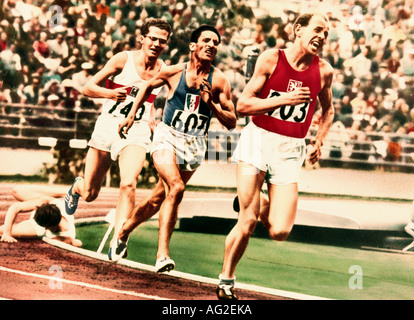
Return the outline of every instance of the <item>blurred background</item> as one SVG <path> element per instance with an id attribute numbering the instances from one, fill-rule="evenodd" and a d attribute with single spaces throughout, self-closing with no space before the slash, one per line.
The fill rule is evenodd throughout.
<path id="1" fill-rule="evenodd" d="M 246 66 L 248 58 L 269 48 L 287 48 L 293 41 L 293 23 L 299 14 L 309 11 L 324 12 L 330 19 L 330 32 L 328 41 L 320 57 L 330 62 L 334 68 L 333 99 L 336 112 L 334 123 L 323 147 L 323 156 L 317 167 L 328 167 L 412 173 L 414 169 L 414 2 L 410 0 L 366 0 L 290 1 L 200 0 L 174 1 L 170 0 L 112 1 L 27 1 L 3 0 L 0 12 L 0 175 L 38 175 L 51 183 L 71 183 L 83 170 L 86 145 L 101 107 L 100 99 L 89 99 L 81 95 L 82 86 L 118 51 L 139 49 L 140 26 L 148 18 L 165 18 L 173 27 L 173 33 L 162 58 L 167 65 L 187 61 L 189 37 L 193 29 L 204 23 L 213 25 L 221 32 L 222 42 L 215 64 L 230 80 L 235 105 L 246 83 Z M 212 121 L 208 144 L 207 162 L 227 163 L 238 139 L 240 131 L 248 122 L 248 118 L 239 117 L 237 128 L 228 133 L 217 121 Z M 149 157 L 140 178 L 140 184 L 151 186 L 157 179 Z M 118 180 L 117 166 L 113 166 L 105 184 L 117 186 Z M 165 97 L 162 93 L 156 100 L 157 116 L 161 118 Z M 308 140 L 316 131 L 316 123 L 309 132 Z M 317 108 L 315 120 L 320 112 Z"/>

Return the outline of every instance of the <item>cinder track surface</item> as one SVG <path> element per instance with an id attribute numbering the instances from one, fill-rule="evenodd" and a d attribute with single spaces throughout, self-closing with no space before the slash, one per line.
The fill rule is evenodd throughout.
<path id="1" fill-rule="evenodd" d="M 216 300 L 215 285 L 173 277 L 167 274 L 161 274 L 133 269 L 112 263 L 87 257 L 52 246 L 40 240 L 21 240 L 12 244 L 0 242 L 0 298 L 20 300 L 156 300 L 172 299 L 177 300 Z M 108 189 L 104 188 L 96 201 L 87 204 L 81 200 L 75 218 L 97 217 L 106 215 L 111 208 L 115 207 L 119 191 L 115 189 Z M 4 183 L 0 185 L 0 224 L 4 224 L 4 219 L 7 208 L 16 200 L 11 196 L 12 184 Z M 239 294 L 243 300 L 285 300 L 288 298 L 239 289 Z M 150 193 L 150 190 L 138 190 L 136 200 L 138 201 Z M 232 197 L 232 195 L 215 194 L 209 193 L 205 197 Z M 185 197 L 197 196 L 202 197 L 202 193 L 188 192 Z M 29 215 L 21 215 L 20 220 Z M 69 186 L 60 186 L 68 190 Z"/>

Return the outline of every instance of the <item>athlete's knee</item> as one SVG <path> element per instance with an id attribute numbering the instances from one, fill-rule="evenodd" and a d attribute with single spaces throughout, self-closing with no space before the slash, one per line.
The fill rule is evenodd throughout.
<path id="1" fill-rule="evenodd" d="M 253 233 L 255 229 L 257 224 L 257 220 L 255 217 L 251 217 L 251 218 L 244 219 L 238 223 L 238 229 L 242 236 L 246 237 L 250 237 Z"/>
<path id="2" fill-rule="evenodd" d="M 174 180 L 172 184 L 169 188 L 169 196 L 170 196 L 179 201 L 182 199 L 185 189 L 185 185 L 183 181 L 179 180 L 175 181 Z"/>
<path id="3" fill-rule="evenodd" d="M 292 229 L 284 228 L 271 227 L 269 230 L 269 234 L 270 238 L 276 241 L 284 241 L 289 237 L 291 230 Z"/>
<path id="4" fill-rule="evenodd" d="M 120 192 L 135 192 L 137 181 L 134 179 L 129 179 L 127 180 L 121 180 L 120 183 Z"/>

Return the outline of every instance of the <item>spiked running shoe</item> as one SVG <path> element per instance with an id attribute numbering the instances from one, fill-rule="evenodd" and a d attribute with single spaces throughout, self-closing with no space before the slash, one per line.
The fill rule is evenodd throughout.
<path id="1" fill-rule="evenodd" d="M 235 294 L 234 289 L 235 281 L 235 277 L 230 279 L 223 278 L 221 274 L 219 276 L 219 285 L 216 290 L 216 293 L 219 300 L 238 300 L 238 296 Z"/>
<path id="2" fill-rule="evenodd" d="M 110 248 L 108 252 L 108 256 L 109 260 L 115 261 L 115 262 L 120 260 L 121 258 L 125 259 L 128 255 L 127 246 L 128 241 L 124 242 L 117 239 L 114 243 Z"/>
<path id="3" fill-rule="evenodd" d="M 73 187 L 77 181 L 83 179 L 82 177 L 77 177 L 74 181 L 66 196 L 65 197 L 65 209 L 67 214 L 69 215 L 73 215 L 75 212 L 77 208 L 80 195 L 77 194 L 72 192 Z"/>
<path id="4" fill-rule="evenodd" d="M 156 272 L 160 273 L 164 272 L 168 272 L 174 269 L 175 268 L 175 264 L 173 260 L 167 257 L 161 257 L 163 258 L 159 258 L 156 262 L 155 269 L 156 267 Z"/>
<path id="5" fill-rule="evenodd" d="M 237 295 L 234 291 L 234 290 L 233 286 L 219 286 L 216 290 L 217 298 L 220 300 L 237 300 L 239 299 Z"/>

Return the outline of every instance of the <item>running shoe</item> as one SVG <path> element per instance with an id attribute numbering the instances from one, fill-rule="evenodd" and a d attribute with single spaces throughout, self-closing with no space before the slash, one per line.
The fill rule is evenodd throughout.
<path id="1" fill-rule="evenodd" d="M 231 279 L 227 279 L 223 278 L 221 274 L 219 276 L 219 284 L 216 290 L 216 293 L 219 300 L 238 300 L 238 296 L 235 294 L 234 289 L 235 281 L 235 277 Z"/>
<path id="2" fill-rule="evenodd" d="M 120 260 L 121 258 L 125 259 L 128 255 L 127 246 L 128 241 L 124 242 L 117 239 L 109 249 L 108 254 L 108 259 L 116 262 Z"/>
<path id="3" fill-rule="evenodd" d="M 155 269 L 156 267 L 156 272 L 160 273 L 165 272 L 167 272 L 172 270 L 175 268 L 175 264 L 173 260 L 167 257 L 161 257 L 163 258 L 159 258 L 156 262 Z"/>
<path id="4" fill-rule="evenodd" d="M 72 192 L 73 187 L 75 183 L 79 180 L 84 179 L 81 177 L 77 177 L 74 181 L 66 196 L 65 197 L 65 209 L 67 214 L 69 215 L 73 215 L 75 212 L 77 208 L 80 195 L 77 194 Z"/>
<path id="5" fill-rule="evenodd" d="M 234 291 L 234 287 L 230 285 L 225 285 L 217 287 L 216 291 L 217 297 L 220 300 L 237 300 L 239 299 L 237 295 Z"/>
<path id="6" fill-rule="evenodd" d="M 240 206 L 238 197 L 237 195 L 234 199 L 233 204 L 233 209 L 235 212 L 239 212 L 240 210 Z"/>

